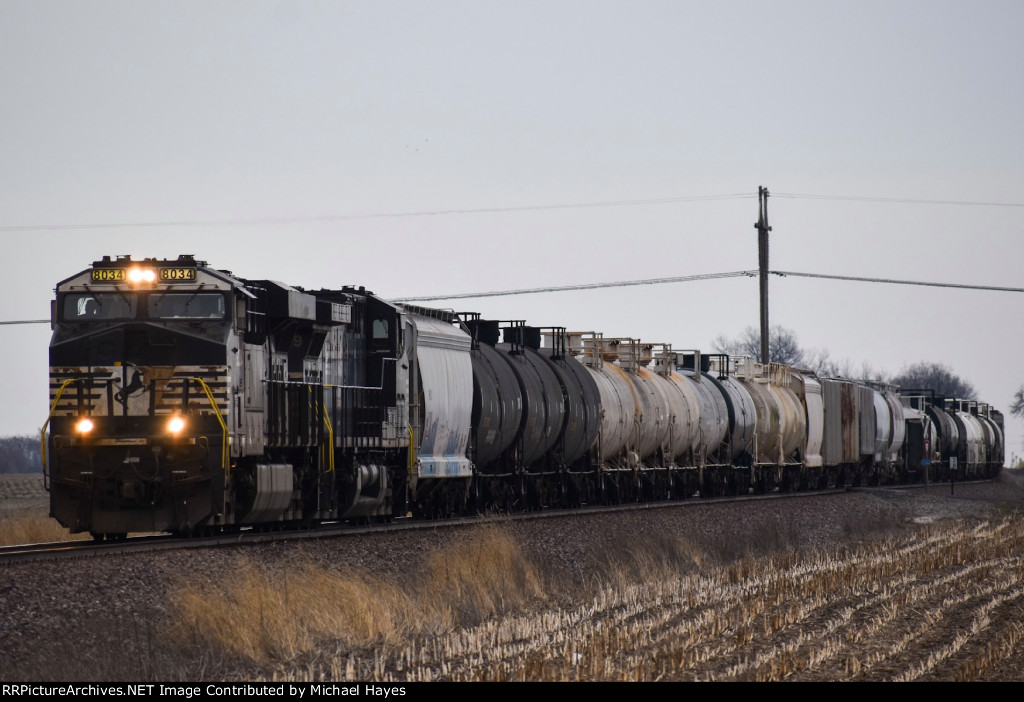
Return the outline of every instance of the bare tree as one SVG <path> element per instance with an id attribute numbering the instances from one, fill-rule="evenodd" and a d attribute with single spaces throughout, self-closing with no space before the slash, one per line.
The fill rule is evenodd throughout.
<path id="1" fill-rule="evenodd" d="M 826 349 L 806 349 L 800 346 L 797 335 L 793 330 L 777 325 L 770 328 L 769 345 L 770 361 L 814 371 L 819 377 L 847 378 L 880 382 L 888 382 L 888 375 L 884 370 L 876 369 L 867 363 L 862 364 L 857 370 L 850 361 L 833 359 Z M 748 327 L 737 337 L 731 339 L 720 334 L 712 343 L 719 353 L 760 358 L 760 332 L 753 327 Z"/>
<path id="2" fill-rule="evenodd" d="M 1021 386 L 1015 393 L 1013 402 L 1010 406 L 1010 412 L 1019 417 L 1024 418 L 1024 386 Z"/>
<path id="3" fill-rule="evenodd" d="M 849 360 L 840 361 L 832 358 L 829 352 L 825 349 L 804 351 L 804 367 L 814 371 L 819 377 L 855 377 L 852 365 Z"/>
<path id="4" fill-rule="evenodd" d="M 920 362 L 904 368 L 900 373 L 890 379 L 891 383 L 905 389 L 913 389 L 932 390 L 938 394 L 946 397 L 964 399 L 973 399 L 977 396 L 973 385 L 954 374 L 950 368 L 941 364 L 925 362 Z"/>
<path id="5" fill-rule="evenodd" d="M 26 473 L 37 472 L 41 470 L 41 448 L 39 436 L 8 436 L 0 438 L 0 473 Z"/>
<path id="6" fill-rule="evenodd" d="M 788 365 L 799 366 L 804 362 L 804 351 L 800 346 L 795 332 L 779 325 L 771 327 L 769 333 L 769 352 L 771 361 Z M 752 327 L 747 327 L 739 336 L 733 339 L 720 335 L 712 342 L 718 352 L 733 355 L 744 355 L 760 359 L 760 331 Z"/>

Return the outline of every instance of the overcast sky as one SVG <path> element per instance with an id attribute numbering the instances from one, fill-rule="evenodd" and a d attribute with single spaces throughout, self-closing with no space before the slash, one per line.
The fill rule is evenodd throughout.
<path id="1" fill-rule="evenodd" d="M 777 270 L 1022 287 L 1024 254 L 1024 2 L 683 2 L 508 1 L 344 2 L 0 0 L 0 232 L 5 244 L 0 280 L 0 321 L 48 318 L 54 285 L 104 255 L 173 257 L 186 252 L 245 277 L 269 278 L 310 288 L 362 285 L 390 298 L 718 273 L 756 268 L 757 187 L 770 188 L 771 266 Z M 793 329 L 804 346 L 891 373 L 919 360 L 944 363 L 975 386 L 980 398 L 1005 411 L 1024 378 L 1024 295 L 776 277 L 771 280 L 771 321 Z M 734 279 L 451 302 L 459 310 L 707 349 L 718 334 L 733 336 L 758 321 L 757 279 Z M 0 435 L 36 432 L 47 416 L 47 324 L 1 326 Z M 1024 423 L 1008 425 L 1008 453 L 1024 453 Z M 921 204 L 909 199 L 1003 205 Z"/>

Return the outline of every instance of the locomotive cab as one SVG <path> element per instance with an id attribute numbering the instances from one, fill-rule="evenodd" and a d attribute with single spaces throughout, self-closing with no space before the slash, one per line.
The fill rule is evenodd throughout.
<path id="1" fill-rule="evenodd" d="M 50 431 L 46 452 L 52 516 L 73 532 L 89 531 L 98 536 L 155 531 L 188 531 L 224 508 L 211 500 L 211 483 L 223 484 L 228 467 L 227 393 L 229 368 L 237 364 L 237 341 L 234 325 L 238 281 L 186 255 L 173 260 L 104 258 L 86 270 L 58 284 L 52 314 L 53 333 L 50 346 L 50 414 L 46 422 Z"/>

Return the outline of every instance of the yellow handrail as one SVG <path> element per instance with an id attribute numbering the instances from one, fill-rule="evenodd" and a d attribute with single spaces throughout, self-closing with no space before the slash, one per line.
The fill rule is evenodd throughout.
<path id="1" fill-rule="evenodd" d="M 228 461 L 228 430 L 215 399 L 211 390 L 204 380 L 198 377 L 193 377 L 190 379 L 199 383 L 204 390 L 218 420 L 222 429 L 222 449 L 221 453 L 222 467 L 226 474 L 230 475 L 230 467 Z"/>
<path id="2" fill-rule="evenodd" d="M 329 467 L 327 471 L 329 473 L 335 471 L 335 462 L 333 441 L 333 428 L 329 420 L 326 408 L 323 402 L 319 402 L 323 415 L 323 419 L 324 423 L 327 428 L 329 437 L 329 454 L 328 459 Z M 307 384 L 308 398 L 308 404 L 311 410 L 314 409 L 312 398 L 312 386 Z M 324 387 L 334 387 L 326 385 Z"/>
<path id="3" fill-rule="evenodd" d="M 73 378 L 65 381 L 58 390 L 52 405 L 48 416 L 41 430 L 41 448 L 42 466 L 44 477 L 44 482 L 47 477 L 46 444 L 46 430 L 56 410 L 57 405 L 64 391 L 69 384 L 76 382 L 80 382 L 81 378 Z"/>
<path id="4" fill-rule="evenodd" d="M 335 468 L 335 456 L 334 447 L 333 428 L 330 422 L 328 413 L 323 403 L 320 404 L 324 414 L 324 423 L 327 428 L 329 437 L 329 467 L 328 472 L 334 472 Z"/>

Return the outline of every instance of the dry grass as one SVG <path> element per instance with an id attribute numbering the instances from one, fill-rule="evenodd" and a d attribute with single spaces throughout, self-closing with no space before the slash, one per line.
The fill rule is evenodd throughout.
<path id="1" fill-rule="evenodd" d="M 663 537 L 650 549 L 620 543 L 601 565 L 602 580 L 570 606 L 547 608 L 560 584 L 548 581 L 508 534 L 490 527 L 451 548 L 431 554 L 404 587 L 355 573 L 334 573 L 309 567 L 288 573 L 269 573 L 242 566 L 231 577 L 178 597 L 182 626 L 178 632 L 249 663 L 256 676 L 304 680 L 455 681 L 720 680 L 974 680 L 1020 670 L 1024 629 L 1019 622 L 1024 600 L 1024 520 L 1014 516 L 979 523 L 949 522 L 843 549 L 803 553 L 783 549 L 770 556 L 747 556 L 726 565 L 677 539 Z"/>
<path id="2" fill-rule="evenodd" d="M 227 576 L 217 582 L 198 585 L 190 581 L 172 590 L 178 618 L 175 639 L 224 652 L 259 665 L 309 658 L 328 644 L 352 649 L 372 645 L 395 647 L 414 638 L 450 632 L 456 627 L 521 608 L 544 595 L 540 577 L 508 534 L 493 528 L 481 528 L 469 538 L 445 550 L 429 554 L 422 572 L 404 585 L 382 580 L 364 572 L 348 571 L 333 572 L 309 564 L 287 572 L 276 572 L 241 563 Z"/>
<path id="3" fill-rule="evenodd" d="M 423 573 L 416 588 L 415 603 L 417 607 L 444 613 L 446 619 L 454 623 L 465 624 L 523 607 L 546 596 L 546 585 L 536 566 L 528 559 L 512 536 L 498 527 L 488 526 L 475 531 L 471 536 L 446 549 L 437 550 L 428 555 Z"/>
<path id="4" fill-rule="evenodd" d="M 0 546 L 88 539 L 88 534 L 71 534 L 55 520 L 48 516 L 49 507 L 48 494 L 44 488 L 42 474 L 0 474 Z"/>
<path id="5" fill-rule="evenodd" d="M 87 539 L 91 537 L 87 534 L 71 534 L 55 520 L 35 509 L 0 508 L 0 546 L 54 542 Z"/>
<path id="6" fill-rule="evenodd" d="M 272 573 L 240 562 L 225 581 L 200 587 L 193 586 L 174 591 L 173 602 L 179 612 L 177 637 L 191 639 L 199 643 L 257 663 L 293 659 L 304 653 L 316 650 L 323 640 L 330 638 L 355 643 L 373 640 L 385 643 L 399 639 L 416 614 L 407 597 L 392 585 L 363 574 L 337 574 L 308 566 L 296 572 Z"/>

